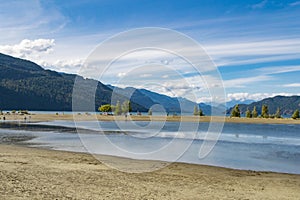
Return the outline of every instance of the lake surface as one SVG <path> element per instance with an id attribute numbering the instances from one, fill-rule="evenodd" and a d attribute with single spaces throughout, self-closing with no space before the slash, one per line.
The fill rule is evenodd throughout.
<path id="1" fill-rule="evenodd" d="M 26 142 L 30 145 L 49 148 L 56 150 L 64 150 L 78 152 L 89 152 L 95 154 L 101 154 L 118 156 L 139 159 L 173 161 L 188 163 L 201 164 L 239 169 L 280 172 L 300 174 L 300 125 L 256 124 L 248 124 L 226 123 L 218 141 L 211 152 L 205 158 L 199 159 L 199 152 L 201 147 L 204 143 L 209 123 L 200 123 L 199 128 L 197 123 L 187 122 L 182 123 L 176 122 L 151 122 L 136 122 L 132 123 L 126 122 L 80 122 L 75 125 L 83 130 L 80 134 L 74 133 L 75 122 L 65 121 L 48 122 L 36 123 L 30 126 L 44 127 L 45 125 L 51 127 L 57 127 L 50 129 L 40 128 L 34 131 L 32 129 L 14 129 L 0 128 L 0 138 L 9 135 L 26 135 L 32 137 Z M 66 130 L 62 127 L 70 127 Z"/>

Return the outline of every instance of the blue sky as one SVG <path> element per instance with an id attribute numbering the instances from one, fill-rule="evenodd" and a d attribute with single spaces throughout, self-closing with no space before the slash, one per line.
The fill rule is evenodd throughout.
<path id="1" fill-rule="evenodd" d="M 281 1 L 271 0 L 236 1 L 230 0 L 219 1 L 215 0 L 179 1 L 145 1 L 141 0 L 119 1 L 100 0 L 72 1 L 23 1 L 19 1 L 0 1 L 0 52 L 32 60 L 47 68 L 64 72 L 77 73 L 86 58 L 100 42 L 120 32 L 136 28 L 149 27 L 161 27 L 175 30 L 183 33 L 200 43 L 217 66 L 224 81 L 228 100 L 252 99 L 256 100 L 280 94 L 285 95 L 300 94 L 300 0 Z M 179 96 L 184 95 L 189 88 L 182 86 L 176 90 L 181 92 L 172 95 Z M 113 84 L 113 79 L 103 79 L 104 83 Z M 176 89 L 176 79 L 168 87 Z M 207 101 L 206 97 L 196 99 L 198 101 Z M 165 91 L 157 91 L 170 94 Z"/>

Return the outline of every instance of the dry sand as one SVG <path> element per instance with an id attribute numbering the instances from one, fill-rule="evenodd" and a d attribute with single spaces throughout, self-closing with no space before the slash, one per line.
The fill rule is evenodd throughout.
<path id="1" fill-rule="evenodd" d="M 300 175 L 294 175 L 274 173 L 245 171 L 234 170 L 216 167 L 174 163 L 158 171 L 146 173 L 135 174 L 125 173 L 109 168 L 95 159 L 91 155 L 80 153 L 75 153 L 32 148 L 10 145 L 0 145 L 0 199 L 117 199 L 281 199 L 300 199 Z M 103 156 L 104 158 L 110 160 L 116 159 L 115 157 Z M 147 162 L 145 161 L 137 161 L 126 159 L 129 162 Z"/>
<path id="2" fill-rule="evenodd" d="M 245 123 L 268 124 L 300 124 L 300 120 L 294 120 L 290 118 L 275 119 L 253 118 L 237 118 L 210 116 L 205 116 L 201 117 L 197 116 L 156 116 L 139 116 L 133 115 L 126 118 L 123 116 L 96 115 L 82 113 L 79 115 L 77 114 L 73 116 L 72 114 L 65 114 L 59 113 L 58 115 L 54 114 L 45 114 L 21 115 L 15 114 L 5 115 L 6 120 L 15 120 L 24 121 L 25 116 L 27 121 L 42 121 L 65 120 L 74 120 L 74 118 L 77 120 L 87 121 L 92 120 L 108 121 L 119 120 L 150 121 L 148 120 L 158 121 L 174 121 L 197 122 L 207 122 L 211 121 L 218 122 L 222 122 L 225 120 L 226 123 Z M 3 121 L 3 116 L 4 115 L 0 116 L 0 121 Z"/>

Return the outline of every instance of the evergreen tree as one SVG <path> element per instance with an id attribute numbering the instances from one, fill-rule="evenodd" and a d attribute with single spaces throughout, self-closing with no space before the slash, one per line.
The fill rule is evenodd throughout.
<path id="1" fill-rule="evenodd" d="M 194 109 L 193 115 L 195 116 L 199 115 L 199 108 L 197 104 L 196 106 L 195 104 Z"/>
<path id="2" fill-rule="evenodd" d="M 232 117 L 240 117 L 240 113 L 239 106 L 238 104 L 232 109 L 231 116 Z"/>
<path id="3" fill-rule="evenodd" d="M 246 115 L 247 118 L 252 118 L 252 114 L 250 110 L 248 109 L 250 108 L 247 108 Z"/>
<path id="4" fill-rule="evenodd" d="M 202 110 L 203 109 L 199 109 L 199 116 L 205 116 L 205 115 Z"/>
<path id="5" fill-rule="evenodd" d="M 281 111 L 279 107 L 278 106 L 276 113 L 275 114 L 275 118 L 281 118 L 281 113 L 280 115 Z"/>
<path id="6" fill-rule="evenodd" d="M 117 101 L 117 102 L 114 113 L 116 115 L 121 115 L 122 111 L 121 106 L 119 101 Z"/>
<path id="7" fill-rule="evenodd" d="M 258 113 L 256 109 L 256 106 L 254 106 L 252 113 L 252 117 L 255 118 L 259 117 L 258 116 Z"/>
<path id="8" fill-rule="evenodd" d="M 298 108 L 297 110 L 295 110 L 292 116 L 293 119 L 297 119 L 300 118 L 299 112 Z"/>
<path id="9" fill-rule="evenodd" d="M 262 108 L 261 117 L 266 118 L 270 117 L 269 116 L 268 111 L 268 106 L 267 105 L 263 105 Z"/>
<path id="10" fill-rule="evenodd" d="M 151 107 L 148 111 L 148 115 L 151 116 L 152 116 L 152 111 Z"/>

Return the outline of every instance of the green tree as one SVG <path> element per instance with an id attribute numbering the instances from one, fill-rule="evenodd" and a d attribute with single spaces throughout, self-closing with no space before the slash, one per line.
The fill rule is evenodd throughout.
<path id="1" fill-rule="evenodd" d="M 195 104 L 194 109 L 193 115 L 195 116 L 199 115 L 199 108 L 197 104 L 196 106 Z"/>
<path id="2" fill-rule="evenodd" d="M 275 114 L 275 118 L 281 118 L 281 111 L 279 107 L 278 106 L 276 113 Z"/>
<path id="3" fill-rule="evenodd" d="M 254 106 L 252 113 L 252 117 L 255 118 L 259 117 L 258 116 L 258 113 L 256 109 L 256 106 Z"/>
<path id="4" fill-rule="evenodd" d="M 199 109 L 199 116 L 205 116 L 205 115 L 202 110 L 203 109 Z"/>
<path id="5" fill-rule="evenodd" d="M 125 101 L 124 103 L 123 101 L 122 108 L 122 113 L 127 114 L 125 113 L 131 112 L 131 105 L 130 101 Z"/>
<path id="6" fill-rule="evenodd" d="M 239 106 L 238 104 L 236 105 L 235 106 L 232 110 L 231 115 L 231 117 L 240 117 L 240 113 Z"/>
<path id="7" fill-rule="evenodd" d="M 152 116 L 152 111 L 151 107 L 148 111 L 148 115 L 151 116 Z"/>
<path id="8" fill-rule="evenodd" d="M 117 115 L 121 115 L 122 113 L 122 111 L 121 106 L 119 101 L 117 101 L 117 105 L 116 103 L 114 114 Z"/>
<path id="9" fill-rule="evenodd" d="M 292 116 L 293 119 L 297 119 L 300 118 L 299 112 L 298 108 L 297 110 L 295 110 Z"/>
<path id="10" fill-rule="evenodd" d="M 267 105 L 263 105 L 262 108 L 261 117 L 266 118 L 270 117 L 269 116 L 268 110 L 268 106 Z"/>
<path id="11" fill-rule="evenodd" d="M 252 118 L 252 114 L 250 110 L 248 109 L 250 108 L 247 108 L 246 115 L 247 118 Z"/>
<path id="12" fill-rule="evenodd" d="M 110 104 L 104 104 L 106 105 L 102 105 L 97 109 L 101 112 L 111 112 L 112 110 L 112 108 Z"/>

